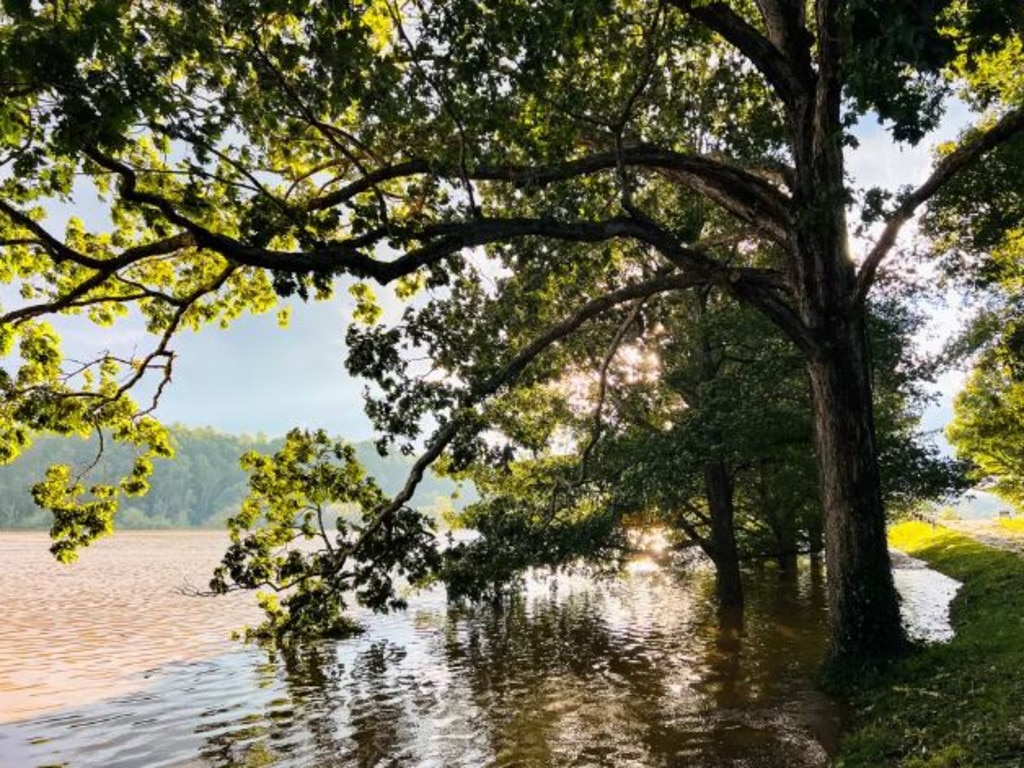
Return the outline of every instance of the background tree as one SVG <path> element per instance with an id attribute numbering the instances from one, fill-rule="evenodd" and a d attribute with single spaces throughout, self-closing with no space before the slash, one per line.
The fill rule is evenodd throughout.
<path id="1" fill-rule="evenodd" d="M 583 315 L 672 287 L 712 284 L 775 322 L 807 358 L 829 561 L 830 659 L 837 665 L 875 664 L 905 648 L 884 540 L 884 517 L 865 335 L 865 299 L 902 226 L 953 178 L 1024 128 L 1018 91 L 997 88 L 982 126 L 942 158 L 925 184 L 878 208 L 882 227 L 857 269 L 849 251 L 843 152 L 853 118 L 874 109 L 900 139 L 918 140 L 936 125 L 952 72 L 973 89 L 983 58 L 1010 49 L 1021 24 L 1020 3 L 991 0 L 980 5 L 768 0 L 745 4 L 666 2 L 500 3 L 486 10 L 473 0 L 400 5 L 384 0 L 355 4 L 204 2 L 175 5 L 83 0 L 42 6 L 6 2 L 1 38 L 3 164 L 13 171 L 0 182 L 0 233 L 8 278 L 25 297 L 2 314 L 4 351 L 19 350 L 3 380 L 3 454 L 13 458 L 35 429 L 71 433 L 106 427 L 144 452 L 124 484 L 86 487 L 66 469 L 53 469 L 35 496 L 55 512 L 55 549 L 62 556 L 110 529 L 117 494 L 144 491 L 149 453 L 167 453 L 164 436 L 128 392 L 147 373 L 169 381 L 176 332 L 273 306 L 277 295 L 328 295 L 338 274 L 399 284 L 401 293 L 485 278 L 467 263 L 467 250 L 484 245 L 503 269 L 515 272 L 537 259 L 571 280 L 572 264 L 604 259 L 603 294 L 576 310 Z M 500 377 L 402 387 L 387 370 L 404 366 L 391 351 L 353 365 L 395 396 L 390 406 L 371 405 L 371 415 L 402 438 L 414 436 L 413 422 L 430 412 L 440 425 L 421 458 L 427 464 L 447 450 L 467 450 L 478 403 L 509 384 L 537 354 L 512 350 Z M 124 360 L 103 353 L 82 365 L 66 363 L 46 315 L 75 311 L 105 323 L 134 308 L 157 339 L 149 352 Z M 56 197 L 71 198 L 89 181 L 109 200 L 110 226 L 96 233 L 72 219 L 61 236 L 45 223 L 39 204 Z M 685 198 L 719 207 L 754 247 L 726 250 L 676 216 Z M 658 256 L 663 274 L 632 266 L 636 253 Z M 375 513 L 387 518 L 409 500 L 404 491 Z M 490 338 L 469 363 L 495 356 Z M 448 366 L 439 336 L 434 358 Z M 373 314 L 366 287 L 360 312 Z M 554 326 L 536 339 L 559 338 Z"/>
<path id="2" fill-rule="evenodd" d="M 623 426 L 614 444 L 599 452 L 619 506 L 646 508 L 705 552 L 715 566 L 717 597 L 724 606 L 742 604 L 740 569 L 741 549 L 749 550 L 748 535 L 739 546 L 737 528 L 766 523 L 766 512 L 753 491 L 755 470 L 782 459 L 787 446 L 799 445 L 807 458 L 813 456 L 805 371 L 798 353 L 786 339 L 756 314 L 732 305 L 720 294 L 699 288 L 692 296 L 673 297 L 661 303 L 663 313 L 651 313 L 659 322 L 646 345 L 655 349 L 662 371 L 649 386 L 663 389 L 658 395 L 647 394 L 640 402 L 626 395 L 613 420 Z M 794 515 L 796 508 L 776 511 L 779 522 Z M 814 463 L 803 462 L 803 470 L 811 470 Z M 817 496 L 815 483 L 805 487 Z M 661 408 L 651 408 L 649 403 L 661 401 Z"/>
<path id="3" fill-rule="evenodd" d="M 787 568 L 799 552 L 821 552 L 822 513 L 813 456 L 813 438 L 805 366 L 796 349 L 760 316 L 699 288 L 695 293 L 658 296 L 576 334 L 571 341 L 573 362 L 559 380 L 509 399 L 489 417 L 488 443 L 504 457 L 496 463 L 487 457 L 468 471 L 482 489 L 484 499 L 459 518 L 482 536 L 455 549 L 454 581 L 473 581 L 502 586 L 530 566 L 614 562 L 629 551 L 628 528 L 657 525 L 683 545 L 698 545 L 715 567 L 718 600 L 727 607 L 742 604 L 740 560 L 775 556 Z M 885 499 L 896 514 L 963 489 L 962 467 L 942 457 L 918 430 L 926 380 L 934 366 L 911 355 L 912 337 L 922 318 L 903 304 L 905 292 L 890 291 L 873 303 L 870 327 Z"/>
<path id="4" fill-rule="evenodd" d="M 983 168 L 967 169 L 940 193 L 922 223 L 932 248 L 953 285 L 974 301 L 975 315 L 947 350 L 952 363 L 969 365 L 970 373 L 954 404 L 954 420 L 947 428 L 947 436 L 959 455 L 973 465 L 972 479 L 991 484 L 993 493 L 1018 508 L 1024 500 L 1021 458 L 1022 420 L 1021 401 L 1024 378 L 1024 270 L 1024 183 L 1019 170 L 1024 159 L 1024 140 L 1018 135 L 994 150 Z M 968 75 L 974 86 L 971 105 L 981 109 L 994 102 L 1020 101 L 1024 82 L 1019 74 L 1024 63 L 1024 49 L 1019 38 L 1013 38 L 1001 48 L 979 57 L 976 69 Z"/>
<path id="5" fill-rule="evenodd" d="M 1024 436 L 1024 387 L 1011 368 L 995 359 L 990 359 L 978 364 L 972 372 L 964 388 L 955 399 L 954 420 L 947 428 L 947 435 L 959 454 L 973 464 L 972 479 L 989 483 L 992 492 L 1019 510 L 1024 506 L 1024 464 L 1021 441 Z"/>
<path id="6" fill-rule="evenodd" d="M 285 439 L 226 434 L 210 429 L 170 425 L 169 437 L 176 456 L 173 461 L 154 461 L 149 492 L 124 504 L 118 515 L 120 526 L 142 528 L 222 527 L 230 515 L 237 512 L 247 492 L 247 474 L 239 465 L 239 456 L 250 451 L 271 455 L 282 448 Z M 42 436 L 13 464 L 0 467 L 0 528 L 48 528 L 52 519 L 32 501 L 31 488 L 50 465 L 60 463 L 81 470 L 93 463 L 99 446 L 96 436 L 84 441 L 73 437 Z M 380 456 L 371 441 L 353 443 L 356 457 L 387 494 L 395 494 L 404 486 L 413 459 L 399 455 Z M 475 499 L 475 492 L 429 472 L 418 486 L 410 505 L 438 519 L 442 511 Z M 112 484 L 131 471 L 134 458 L 133 450 L 108 439 L 99 463 L 89 472 L 97 483 Z"/>

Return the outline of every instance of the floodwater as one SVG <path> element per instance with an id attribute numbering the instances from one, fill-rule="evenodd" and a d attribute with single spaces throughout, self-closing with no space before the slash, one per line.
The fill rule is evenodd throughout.
<path id="1" fill-rule="evenodd" d="M 449 608 L 440 589 L 418 595 L 406 613 L 363 617 L 368 632 L 352 640 L 317 643 L 277 656 L 230 640 L 230 632 L 259 619 L 250 594 L 208 599 L 183 596 L 174 590 L 187 580 L 203 585 L 226 542 L 222 533 L 123 533 L 95 545 L 70 569 L 49 560 L 44 535 L 0 533 L 0 766 L 11 768 L 50 766 L 121 768 L 230 768 L 334 766 L 739 766 L 825 766 L 836 739 L 839 713 L 811 683 L 824 646 L 824 576 L 807 565 L 790 577 L 768 570 L 748 583 L 748 608 L 743 618 L 714 611 L 707 572 L 666 569 L 651 560 L 636 560 L 622 578 L 596 582 L 580 576 L 534 577 L 522 598 L 503 607 Z"/>
<path id="2" fill-rule="evenodd" d="M 923 561 L 913 558 L 897 550 L 891 550 L 894 580 L 901 597 L 901 612 L 910 637 L 915 640 L 930 642 L 947 642 L 955 636 L 950 621 L 950 604 L 962 584 L 958 581 L 928 568 Z"/>

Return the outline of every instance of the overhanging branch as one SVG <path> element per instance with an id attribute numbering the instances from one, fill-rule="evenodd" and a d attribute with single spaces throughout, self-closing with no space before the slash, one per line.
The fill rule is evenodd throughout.
<path id="1" fill-rule="evenodd" d="M 874 281 L 880 264 L 891 251 L 902 228 L 913 216 L 917 208 L 933 197 L 962 171 L 976 164 L 989 151 L 1024 131 L 1024 108 L 1018 108 L 1008 112 L 989 129 L 975 136 L 939 161 L 929 178 L 919 187 L 904 198 L 897 209 L 888 219 L 878 240 L 865 259 L 858 275 L 855 305 L 862 306 Z"/>
<path id="2" fill-rule="evenodd" d="M 172 201 L 154 193 L 140 190 L 135 170 L 114 158 L 92 151 L 89 156 L 98 164 L 122 177 L 121 194 L 128 201 L 157 208 L 169 221 L 187 231 L 196 245 L 218 253 L 235 264 L 267 269 L 279 273 L 306 274 L 348 274 L 386 284 L 435 263 L 461 250 L 524 237 L 542 237 L 567 242 L 590 243 L 616 239 L 633 239 L 650 245 L 664 253 L 671 252 L 675 265 L 707 277 L 726 269 L 699 251 L 678 243 L 668 233 L 649 222 L 626 217 L 618 217 L 596 221 L 562 221 L 551 218 L 483 218 L 377 231 L 306 251 L 282 251 L 253 246 L 215 232 L 181 214 Z M 409 243 L 422 243 L 392 261 L 382 261 L 367 253 L 387 237 L 400 238 Z M 537 181 L 536 168 L 528 173 L 521 170 L 483 171 L 477 169 L 474 179 L 491 178 L 527 183 Z M 769 190 L 782 202 L 785 198 L 762 179 L 708 160 L 721 175 L 745 174 L 745 180 L 762 192 Z M 580 161 L 540 177 L 542 182 L 581 173 Z M 755 275 L 780 285 L 785 283 L 780 275 L 769 270 L 748 269 L 742 271 L 748 279 Z M 614 169 L 617 158 L 613 152 L 592 161 Z M 662 153 L 658 162 L 669 162 Z"/>
<path id="3" fill-rule="evenodd" d="M 303 203 L 297 210 L 306 213 L 329 209 L 344 204 L 360 194 L 377 189 L 380 184 L 426 175 L 457 181 L 479 181 L 506 182 L 523 189 L 541 188 L 551 184 L 626 167 L 657 172 L 708 197 L 734 216 L 768 234 L 775 242 L 786 245 L 791 224 L 791 202 L 786 194 L 761 177 L 738 166 L 704 156 L 677 152 L 651 145 L 641 144 L 561 163 L 533 166 L 508 165 L 452 166 L 415 159 L 377 169 L 332 192 Z M 224 249 L 234 248 L 236 260 L 248 264 L 252 254 L 243 252 L 242 243 L 231 244 L 228 239 L 185 217 L 173 200 L 138 188 L 138 171 L 119 160 L 94 150 L 89 152 L 90 159 L 122 178 L 121 193 L 126 200 L 156 208 L 171 222 L 190 233 L 204 246 L 228 256 Z M 307 271 L 330 268 L 324 264 L 306 266 L 303 262 L 317 259 L 301 259 L 292 254 L 296 267 L 289 267 L 286 259 L 280 259 L 278 268 L 290 271 Z M 338 243 L 333 248 L 349 250 L 355 270 L 360 266 L 355 255 L 361 247 L 375 244 L 364 239 Z M 402 232 L 402 227 L 387 227 L 376 233 L 376 241 Z M 366 274 L 359 276 L 376 278 L 369 265 L 365 265 Z"/>

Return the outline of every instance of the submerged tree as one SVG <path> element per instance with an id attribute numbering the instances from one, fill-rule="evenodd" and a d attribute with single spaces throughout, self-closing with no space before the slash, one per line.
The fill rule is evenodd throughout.
<path id="1" fill-rule="evenodd" d="M 604 474 L 614 505 L 625 511 L 637 510 L 700 547 L 715 566 L 717 598 L 724 607 L 742 605 L 740 555 L 752 553 L 751 527 L 795 527 L 800 509 L 808 499 L 818 510 L 816 482 L 810 479 L 812 448 L 805 368 L 796 349 L 762 317 L 729 303 L 720 293 L 702 287 L 689 295 L 673 296 L 650 302 L 645 309 L 655 325 L 646 332 L 642 353 L 655 359 L 658 375 L 632 382 L 609 399 L 607 435 L 594 452 L 595 472 Z M 757 479 L 771 464 L 783 463 L 796 472 L 791 479 L 807 494 L 786 510 L 775 508 L 766 494 L 758 494 Z M 782 481 L 773 492 L 785 495 Z M 790 547 L 796 549 L 796 531 Z"/>
<path id="2" fill-rule="evenodd" d="M 865 332 L 865 299 L 901 228 L 937 191 L 1024 129 L 1019 89 L 982 88 L 974 77 L 990 57 L 1015 48 L 1022 12 L 1019 2 L 914 4 L 847 0 L 724 2 L 589 0 L 585 2 L 301 2 L 291 0 L 170 3 L 81 0 L 55 4 L 5 3 L 0 39 L 0 142 L 0 231 L 5 279 L 21 292 L 0 315 L 4 352 L 21 355 L 0 376 L 3 456 L 13 458 L 35 429 L 70 433 L 105 427 L 144 448 L 132 479 L 88 493 L 67 468 L 54 470 L 37 489 L 37 500 L 56 511 L 55 548 L 65 554 L 108 530 L 117 494 L 143 490 L 149 453 L 167 452 L 158 427 L 128 395 L 147 374 L 170 381 L 175 333 L 273 306 L 279 295 L 329 296 L 338 275 L 437 291 L 502 275 L 546 277 L 535 285 L 517 278 L 477 297 L 525 314 L 557 301 L 563 317 L 531 339 L 481 337 L 467 358 L 472 335 L 446 331 L 382 334 L 359 350 L 351 367 L 374 378 L 385 396 L 370 404 L 371 417 L 393 437 L 408 442 L 428 413 L 439 422 L 416 471 L 450 449 L 457 463 L 471 452 L 481 402 L 512 385 L 546 348 L 602 313 L 657 293 L 710 284 L 773 321 L 806 358 L 825 517 L 832 662 L 867 665 L 902 652 L 904 640 L 888 561 Z M 890 200 L 876 193 L 866 201 L 881 227 L 857 265 L 849 250 L 843 152 L 856 116 L 875 111 L 899 140 L 918 141 L 934 127 L 954 79 L 966 79 L 989 112 L 975 131 L 944 153 L 927 182 Z M 77 312 L 104 324 L 140 312 L 157 341 L 147 353 L 123 359 L 103 353 L 81 364 L 66 361 L 46 316 Z M 69 221 L 62 235 L 44 216 L 46 201 L 86 197 L 90 180 L 106 203 L 110 221 Z M 403 384 L 400 344 L 427 348 L 440 368 L 465 375 Z M 718 232 L 691 228 L 684 213 L 699 203 L 718 208 L 730 223 Z M 371 291 L 361 284 L 359 313 L 372 319 Z M 387 517 L 405 502 L 401 494 L 371 514 Z M 477 247 L 487 247 L 487 265 L 471 261 Z"/>

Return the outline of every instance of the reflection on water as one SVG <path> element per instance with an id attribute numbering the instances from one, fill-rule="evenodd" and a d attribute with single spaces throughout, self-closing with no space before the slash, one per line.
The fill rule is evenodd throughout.
<path id="1" fill-rule="evenodd" d="M 894 580 L 901 597 L 901 612 L 910 637 L 915 640 L 929 642 L 947 642 L 954 637 L 950 614 L 950 605 L 962 584 L 958 581 L 928 568 L 923 561 L 913 558 L 897 550 L 891 550 Z"/>
<path id="2" fill-rule="evenodd" d="M 742 616 L 713 610 L 707 574 L 681 574 L 649 566 L 633 569 L 624 578 L 597 584 L 580 577 L 534 578 L 522 598 L 504 607 L 447 608 L 439 590 L 420 596 L 405 614 L 367 618 L 368 632 L 351 641 L 310 644 L 278 656 L 226 642 L 227 631 L 252 618 L 248 603 L 187 599 L 170 591 L 187 575 L 197 582 L 216 559 L 224 540 L 215 534 L 124 534 L 86 555 L 81 568 L 53 580 L 47 563 L 26 565 L 44 545 L 40 537 L 0 535 L 0 588 L 15 622 L 0 624 L 0 765 L 252 767 L 259 766 L 651 766 L 822 766 L 835 736 L 836 711 L 809 683 L 823 648 L 824 584 L 821 573 L 807 568 L 786 578 L 771 570 L 749 584 L 748 610 Z"/>

